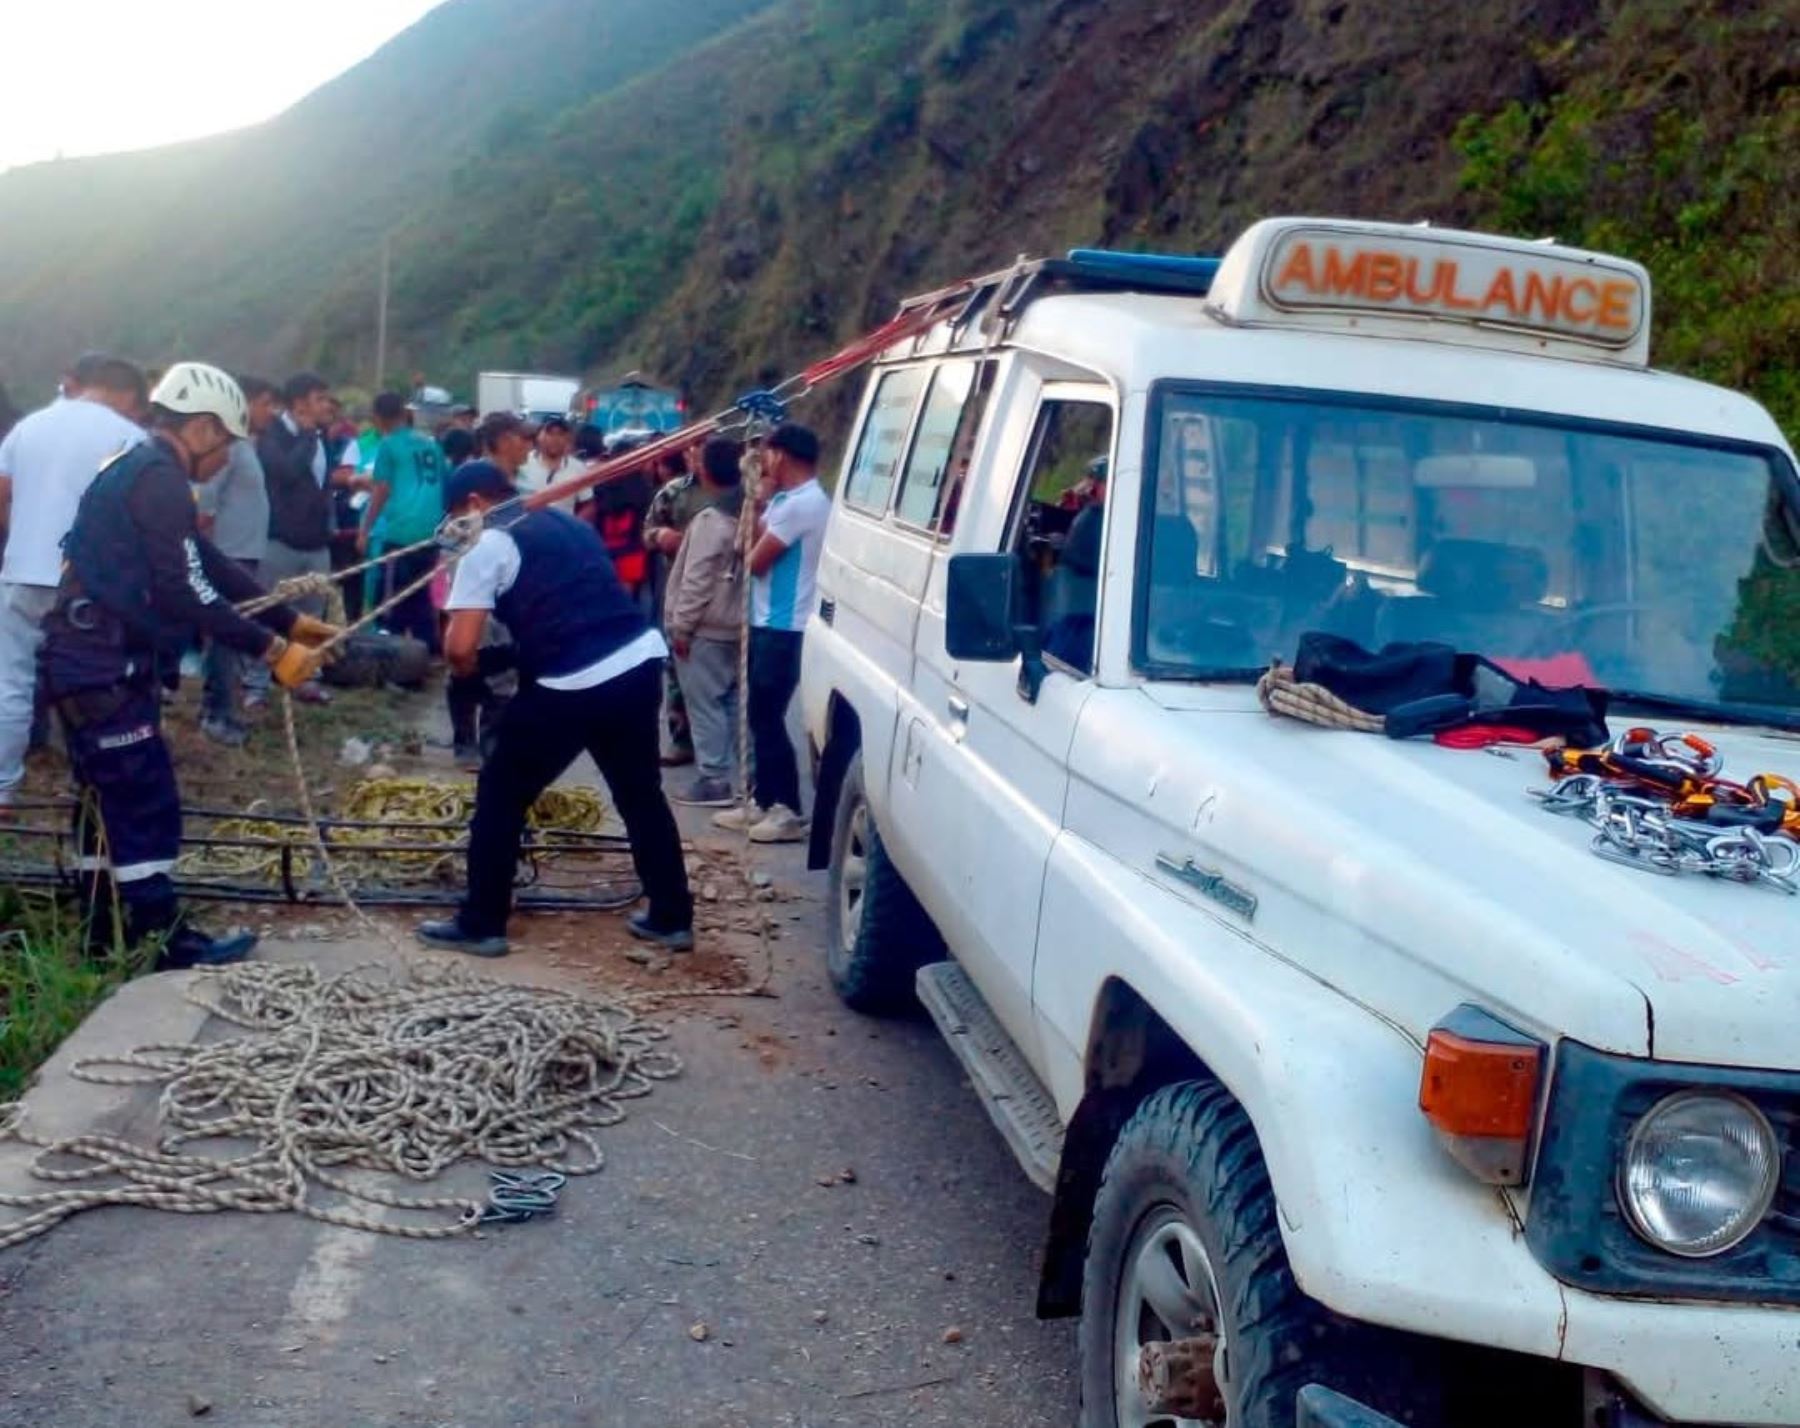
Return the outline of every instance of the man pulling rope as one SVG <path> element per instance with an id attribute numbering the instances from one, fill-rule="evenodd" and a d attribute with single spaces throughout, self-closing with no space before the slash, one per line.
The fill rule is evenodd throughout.
<path id="1" fill-rule="evenodd" d="M 106 465 L 85 493 L 67 541 L 63 574 L 40 654 L 43 687 L 64 728 L 78 792 L 75 817 L 83 920 L 90 947 L 162 937 L 161 967 L 227 963 L 245 957 L 256 939 L 245 931 L 213 939 L 181 916 L 170 875 L 180 851 L 181 809 L 174 769 L 160 730 L 161 685 L 196 632 L 264 661 L 288 690 L 314 678 L 337 628 L 280 604 L 267 604 L 252 621 L 232 606 L 264 595 L 252 579 L 199 532 L 189 483 L 210 481 L 225 465 L 232 443 L 247 435 L 247 406 L 238 384 L 221 370 L 197 362 L 176 363 L 151 394 L 151 438 Z"/>
<path id="2" fill-rule="evenodd" d="M 180 805 L 172 765 L 160 733 L 159 679 L 195 628 L 266 661 L 289 690 L 310 682 L 336 646 L 429 583 L 428 571 L 346 628 L 298 614 L 284 603 L 289 591 L 263 592 L 198 533 L 186 483 L 207 481 L 223 467 L 232 442 L 247 432 L 247 404 L 236 382 L 214 366 L 177 363 L 152 395 L 156 437 L 139 454 L 120 459 L 91 487 L 69 544 L 70 561 L 56 612 L 46 626 L 45 682 L 67 729 L 77 783 L 85 926 L 94 945 L 166 934 L 163 966 L 186 966 L 237 961 L 255 944 L 247 932 L 213 940 L 181 920 L 169 875 L 179 851 Z M 439 536 L 335 574 L 339 581 L 438 543 L 456 563 L 482 545 L 481 525 L 525 517 L 738 422 L 757 420 L 763 404 L 776 410 L 924 330 L 965 301 L 977 285 L 965 282 L 912 301 L 886 324 L 768 392 L 753 393 L 737 406 L 648 444 L 628 457 L 600 464 L 526 497 L 496 493 L 474 520 L 449 520 Z M 631 842 L 650 897 L 650 910 L 632 922 L 633 933 L 677 950 L 692 946 L 690 903 L 678 842 L 659 784 L 651 798 L 613 793 L 630 828 L 629 801 L 638 809 Z M 512 864 L 507 863 L 504 896 L 493 894 L 500 847 L 516 818 L 499 810 L 518 801 L 492 797 L 478 876 L 471 851 L 471 895 L 456 923 L 432 925 L 441 943 L 494 956 L 503 951 Z M 582 684 L 593 668 L 550 674 L 550 692 L 585 695 L 584 739 L 602 739 L 601 686 L 622 697 L 641 671 Z M 294 743 L 290 702 L 286 724 L 302 805 L 311 806 Z M 580 749 L 559 736 L 553 779 Z M 124 927 L 115 930 L 109 914 L 118 901 L 125 905 Z M 540 761 L 526 761 L 517 772 L 532 783 Z M 521 719 L 514 747 L 522 749 L 530 725 Z M 623 653 L 609 646 L 596 665 Z M 497 601 L 504 581 L 484 593 Z M 607 642 L 590 630 L 589 647 Z"/>
<path id="3" fill-rule="evenodd" d="M 448 604 L 447 660 L 459 675 L 476 670 L 486 621 L 497 615 L 512 632 L 522 687 L 501 721 L 495 746 L 480 770 L 468 852 L 468 892 L 455 919 L 422 923 L 417 934 L 426 944 L 488 957 L 504 955 L 521 836 L 530 807 L 585 749 L 595 760 L 623 822 L 649 905 L 626 924 L 633 935 L 677 952 L 693 948 L 693 909 L 679 832 L 660 783 L 659 727 L 666 644 L 622 585 L 594 528 L 554 508 L 530 510 L 511 506 L 514 489 L 501 468 L 480 460 L 457 469 L 446 486 L 446 505 L 452 519 L 480 518 L 482 533 L 457 564 Z"/>

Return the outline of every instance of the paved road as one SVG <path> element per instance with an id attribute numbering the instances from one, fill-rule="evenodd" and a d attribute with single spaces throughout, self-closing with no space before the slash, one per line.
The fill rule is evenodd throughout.
<path id="1" fill-rule="evenodd" d="M 629 1122 L 606 1133 L 609 1168 L 572 1188 L 557 1221 L 490 1231 L 483 1239 L 424 1244 L 333 1229 L 289 1217 L 176 1217 L 126 1209 L 91 1213 L 0 1259 L 0 1425 L 218 1424 L 246 1428 L 357 1425 L 661 1428 L 843 1424 L 975 1428 L 1074 1423 L 1073 1329 L 1032 1318 L 1045 1200 L 1019 1173 L 936 1036 L 926 1024 L 869 1023 L 840 1009 L 819 974 L 822 886 L 784 849 L 770 866 L 806 903 L 778 947 L 778 1000 L 717 1002 L 674 1023 L 689 1074 L 632 1106 Z M 818 1184 L 850 1167 L 855 1183 Z"/>

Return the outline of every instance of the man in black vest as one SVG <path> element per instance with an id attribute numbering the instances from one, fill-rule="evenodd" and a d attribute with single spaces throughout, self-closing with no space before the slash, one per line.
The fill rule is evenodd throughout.
<path id="1" fill-rule="evenodd" d="M 334 627 L 280 605 L 251 621 L 233 608 L 264 593 L 252 578 L 199 533 L 189 482 L 208 482 L 223 468 L 233 445 L 248 436 L 246 404 L 237 382 L 215 367 L 185 361 L 172 366 L 151 394 L 151 438 L 105 465 L 84 494 L 65 544 L 65 565 L 39 656 L 42 684 L 65 729 L 72 771 L 80 792 L 75 818 L 87 936 L 95 948 L 160 936 L 163 968 L 224 963 L 244 957 L 255 939 L 248 934 L 211 939 L 180 918 L 171 873 L 180 850 L 181 808 L 174 772 L 160 729 L 162 675 L 174 670 L 196 632 L 270 665 L 277 680 L 292 690 L 317 675 L 322 658 L 316 646 L 337 632 Z M 111 924 L 115 896 L 125 918 L 122 929 Z"/>
<path id="2" fill-rule="evenodd" d="M 447 607 L 450 618 L 444 653 L 453 672 L 466 676 L 480 669 L 482 632 L 491 613 L 512 631 L 521 687 L 502 718 L 494 748 L 482 766 L 470 836 L 467 893 L 455 919 L 420 924 L 417 935 L 428 944 L 488 957 L 504 955 L 520 842 L 529 809 L 584 749 L 595 759 L 623 823 L 649 905 L 627 923 L 633 935 L 677 952 L 692 949 L 692 904 L 677 824 L 662 791 L 658 725 L 666 644 L 625 591 L 593 527 L 552 508 L 526 513 L 514 506 L 499 512 L 457 566 Z M 446 509 L 454 516 L 484 513 L 513 500 L 516 494 L 504 471 L 489 461 L 472 461 L 454 471 L 446 484 Z"/>

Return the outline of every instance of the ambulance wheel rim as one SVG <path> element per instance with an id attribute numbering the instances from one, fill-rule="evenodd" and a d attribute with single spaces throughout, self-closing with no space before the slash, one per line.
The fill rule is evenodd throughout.
<path id="1" fill-rule="evenodd" d="M 869 815 L 866 801 L 859 800 L 851 816 L 841 860 L 838 882 L 840 906 L 839 926 L 842 951 L 847 956 L 855 952 L 863 915 L 868 872 Z"/>

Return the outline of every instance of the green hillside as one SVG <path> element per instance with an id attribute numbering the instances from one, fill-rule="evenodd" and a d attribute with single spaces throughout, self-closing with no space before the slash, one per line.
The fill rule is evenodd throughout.
<path id="1" fill-rule="evenodd" d="M 1800 165 L 1800 0 L 1498 0 L 1486 6 L 1397 7 L 1371 0 L 716 0 L 454 0 L 365 63 L 262 130 L 152 155 L 51 166 L 0 178 L 0 373 L 41 381 L 70 348 L 105 339 L 156 360 L 180 347 L 269 368 L 306 360 L 359 385 L 371 378 L 377 235 L 394 232 L 391 365 L 466 390 L 477 367 L 646 368 L 684 382 L 707 401 L 792 366 L 883 315 L 900 294 L 1035 251 L 1086 243 L 1214 251 L 1255 216 L 1299 211 L 1480 224 L 1613 248 L 1646 260 L 1658 280 L 1658 361 L 1752 389 L 1800 430 L 1800 277 L 1792 239 Z M 569 69 L 557 84 L 538 60 L 552 43 Z"/>
<path id="2" fill-rule="evenodd" d="M 898 296 L 1013 257 L 1087 242 L 1214 252 L 1251 219 L 1282 210 L 1482 224 L 1618 249 L 1646 260 L 1659 281 L 1659 361 L 1752 389 L 1800 431 L 1800 291 L 1794 246 L 1800 5 L 1543 0 L 1402 10 L 1365 0 L 1137 0 L 1019 5 L 989 0 L 786 0 L 673 68 L 550 121 L 541 145 L 470 156 L 450 189 L 403 231 L 396 327 L 411 359 L 457 374 L 490 364 L 645 366 L 719 399 L 749 378 L 781 372 L 885 314 Z M 349 300 L 367 274 L 321 310 L 312 349 L 332 364 L 353 366 L 367 321 Z M 482 197 L 497 190 L 519 200 L 504 212 Z"/>
<path id="3" fill-rule="evenodd" d="M 39 396 L 70 353 L 90 345 L 118 348 L 152 362 L 199 351 L 232 364 L 277 371 L 306 358 L 326 304 L 365 274 L 351 301 L 362 344 L 344 378 L 368 380 L 373 362 L 374 275 L 382 232 L 435 205 L 458 168 L 488 151 L 527 142 L 549 118 L 650 73 L 768 5 L 765 0 L 448 0 L 374 55 L 268 123 L 229 135 L 160 150 L 39 165 L 0 175 L 0 380 Z M 505 195 L 488 190 L 483 199 L 491 212 L 506 207 Z"/>

